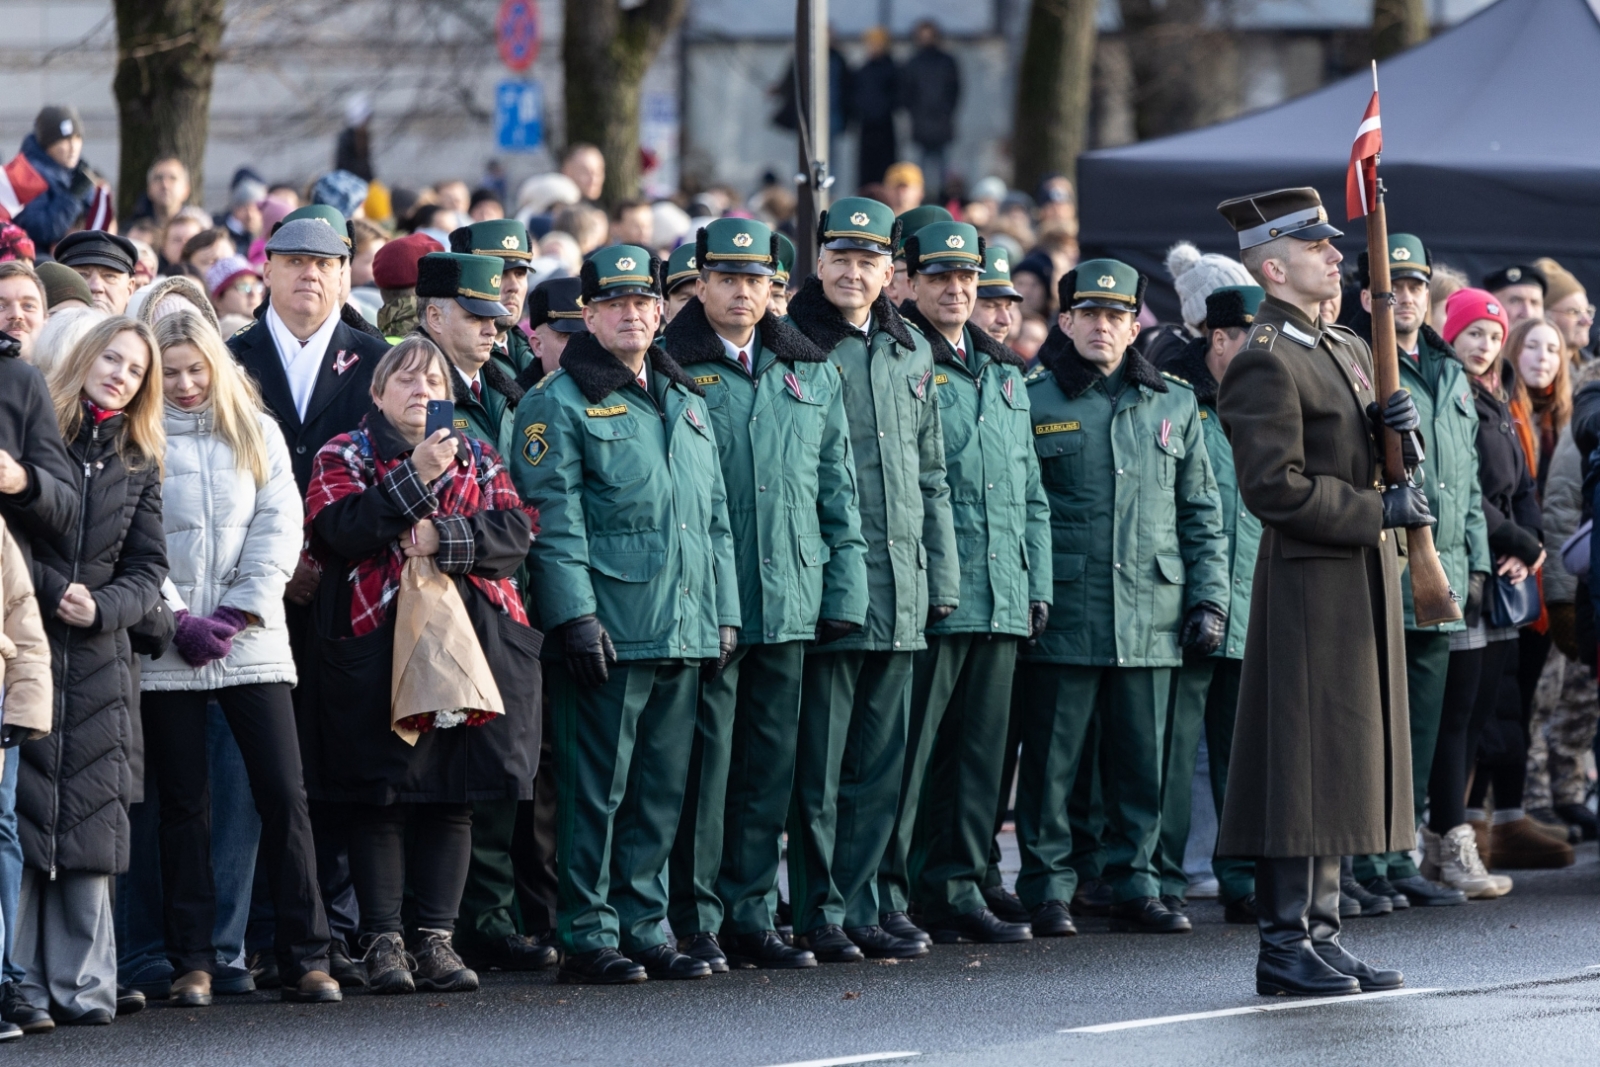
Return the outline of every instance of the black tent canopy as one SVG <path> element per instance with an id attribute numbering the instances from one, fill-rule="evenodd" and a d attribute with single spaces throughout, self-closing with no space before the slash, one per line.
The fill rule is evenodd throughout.
<path id="1" fill-rule="evenodd" d="M 1495 268 L 1549 254 L 1578 275 L 1592 295 L 1600 295 L 1600 0 L 1500 0 L 1449 31 L 1379 65 L 1384 146 L 1381 168 L 1391 231 L 1419 234 L 1437 260 L 1463 269 L 1474 281 Z M 1147 142 L 1087 153 L 1078 160 L 1084 255 L 1115 255 L 1150 275 L 1152 309 L 1163 319 L 1176 319 L 1177 302 L 1162 264 L 1165 250 L 1181 238 L 1210 251 L 1238 254 L 1236 241 L 1214 206 L 1228 197 L 1284 186 L 1314 185 L 1333 219 L 1348 235 L 1337 243 L 1350 259 L 1366 245 L 1362 223 L 1344 224 L 1344 185 L 1351 144 L 1371 92 L 1371 75 L 1364 71 L 1283 104 L 1219 124 Z"/>

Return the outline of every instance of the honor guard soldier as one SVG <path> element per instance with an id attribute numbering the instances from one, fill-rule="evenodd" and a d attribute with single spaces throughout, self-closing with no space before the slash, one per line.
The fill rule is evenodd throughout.
<path id="1" fill-rule="evenodd" d="M 926 339 L 906 323 L 882 292 L 893 270 L 890 257 L 896 225 L 886 205 L 853 196 L 836 201 L 818 220 L 818 274 L 806 281 L 790 303 L 790 321 L 823 350 L 841 374 L 857 479 L 857 496 L 867 548 L 867 615 L 859 633 L 842 620 L 825 620 L 806 658 L 790 837 L 790 874 L 797 941 L 827 963 L 873 957 L 910 958 L 927 954 L 926 942 L 895 936 L 879 926 L 878 868 L 888 845 L 904 760 L 913 653 L 925 647 L 923 628 L 948 616 L 958 604 L 960 583 L 931 350 Z"/>
<path id="2" fill-rule="evenodd" d="M 519 376 L 518 383 L 526 389 L 557 369 L 560 357 L 570 337 L 585 330 L 581 305 L 581 282 L 580 278 L 565 277 L 544 280 L 528 296 L 528 321 L 531 332 L 529 339 L 535 359 Z"/>
<path id="3" fill-rule="evenodd" d="M 499 331 L 492 354 L 513 382 L 523 374 L 535 358 L 527 337 L 517 324 L 523 319 L 528 291 L 529 265 L 533 256 L 527 226 L 515 219 L 497 219 L 473 223 L 450 233 L 451 252 L 496 257 L 503 261 L 499 276 L 499 301 L 506 310 L 497 323 Z"/>
<path id="4" fill-rule="evenodd" d="M 1073 841 L 1066 807 L 1081 760 L 1096 758 L 1084 743 L 1098 719 L 1100 780 L 1105 812 L 1103 880 L 1110 886 L 1112 931 L 1189 932 L 1189 919 L 1163 906 L 1153 855 L 1160 827 L 1163 745 L 1170 676 L 1186 654 L 1209 655 L 1221 645 L 1227 628 L 1227 541 L 1197 403 L 1191 388 L 1157 371 L 1131 347 L 1147 279 L 1123 262 L 1103 258 L 1082 263 L 1060 281 L 1058 326 L 1028 382 L 1033 438 L 1051 511 L 1053 599 L 1047 627 L 1022 657 L 1013 691 L 1024 716 L 1016 802 L 1017 834 L 1022 863 L 1016 889 L 1039 937 L 1075 934 L 1068 908 L 1079 876 L 1069 863 Z"/>
<path id="5" fill-rule="evenodd" d="M 1478 416 L 1466 373 L 1451 347 L 1424 320 L 1430 304 L 1431 259 L 1421 239 L 1407 233 L 1389 234 L 1389 263 L 1400 380 L 1417 407 L 1424 458 L 1420 479 L 1437 524 L 1432 532 L 1437 553 L 1453 590 L 1483 590 L 1493 566 L 1481 496 L 1476 442 Z M 1463 796 L 1433 796 L 1434 815 L 1454 811 L 1441 836 L 1420 823 L 1429 803 L 1429 784 L 1444 711 L 1467 716 L 1477 690 L 1482 651 L 1468 647 L 1465 621 L 1457 620 L 1426 628 L 1416 626 L 1410 568 L 1401 569 L 1401 591 L 1404 614 L 1414 811 L 1427 854 L 1436 858 L 1443 843 L 1456 881 L 1488 886 L 1488 872 L 1476 873 L 1466 846 L 1476 855 L 1476 838 L 1465 817 Z M 1461 888 L 1425 879 L 1407 851 L 1353 857 L 1353 874 L 1365 892 L 1350 895 L 1388 897 L 1392 907 L 1463 904 L 1468 896 Z M 1372 299 L 1367 252 L 1358 257 L 1362 307 L 1370 312 Z M 1442 764 L 1467 766 L 1460 752 L 1451 750 Z M 1461 770 L 1440 769 L 1459 782 Z M 1465 782 L 1449 792 L 1464 794 Z"/>
<path id="6" fill-rule="evenodd" d="M 540 509 L 541 527 L 529 556 L 533 600 L 559 662 L 550 664 L 561 795 L 559 937 L 564 954 L 560 980 L 604 984 L 710 975 L 710 966 L 667 945 L 660 925 L 666 914 L 665 867 L 676 834 L 694 736 L 701 665 L 725 663 L 734 650 L 740 618 L 733 548 L 717 446 L 702 388 L 654 343 L 661 313 L 658 262 L 641 247 L 614 244 L 594 252 L 581 271 L 586 332 L 572 336 L 558 370 L 526 395 L 516 414 L 520 440 L 512 469 L 520 491 Z"/>
<path id="7" fill-rule="evenodd" d="M 985 249 L 983 268 L 977 283 L 977 294 L 972 315 L 969 321 L 969 328 L 981 331 L 997 342 L 1004 344 L 1020 324 L 1022 295 L 1013 285 L 1010 273 L 1009 254 L 1005 249 L 990 246 Z"/>
<path id="8" fill-rule="evenodd" d="M 696 257 L 696 244 L 686 243 L 673 250 L 665 267 L 662 285 L 666 300 L 663 324 L 670 324 L 684 305 L 694 298 L 700 273 Z"/>
<path id="9" fill-rule="evenodd" d="M 1217 414 L 1217 391 L 1229 364 L 1242 346 L 1264 294 L 1260 286 L 1220 286 L 1207 296 L 1203 334 L 1174 351 L 1162 370 L 1185 381 L 1195 393 L 1208 458 L 1217 484 L 1227 545 L 1227 632 L 1221 644 L 1208 658 L 1189 658 L 1173 671 L 1168 708 L 1161 827 L 1155 858 L 1163 901 L 1174 911 L 1186 905 L 1188 880 L 1183 861 L 1191 824 L 1191 784 L 1202 730 L 1206 739 L 1212 796 L 1218 818 L 1223 807 L 1255 563 L 1261 529 L 1259 521 L 1243 506 L 1234 469 L 1232 449 Z M 1253 864 L 1247 859 L 1216 857 L 1212 863 L 1226 922 L 1255 925 Z"/>
<path id="10" fill-rule="evenodd" d="M 772 292 L 769 306 L 773 315 L 780 318 L 788 316 L 789 286 L 797 249 L 790 238 L 781 233 L 774 233 L 778 243 L 777 262 L 772 279 Z"/>
<path id="11" fill-rule="evenodd" d="M 1319 322 L 1319 304 L 1340 292 L 1338 237 L 1315 190 L 1304 186 L 1224 201 L 1218 209 L 1238 234 L 1242 262 L 1267 292 L 1243 348 L 1232 362 L 1218 392 L 1218 411 L 1231 442 L 1241 499 L 1262 525 L 1230 764 L 1250 771 L 1229 776 L 1216 854 L 1256 858 L 1256 902 L 1260 943 L 1256 975 L 1261 994 L 1322 995 L 1397 987 L 1401 973 L 1371 968 L 1339 945 L 1339 856 L 1410 849 L 1414 833 L 1399 566 L 1393 529 L 1431 522 L 1423 490 L 1404 485 L 1383 489 L 1371 358 L 1366 345 L 1349 330 Z M 1404 435 L 1419 424 L 1414 406 L 1401 390 L 1382 408 L 1382 424 Z"/>
<path id="12" fill-rule="evenodd" d="M 454 429 L 488 443 L 502 456 L 514 453 L 514 415 L 525 390 L 517 385 L 508 365 L 491 357 L 502 320 L 508 311 L 498 298 L 501 287 L 502 260 L 485 256 L 454 253 L 432 253 L 418 261 L 418 331 L 438 345 L 454 369 Z"/>
<path id="13" fill-rule="evenodd" d="M 725 218 L 700 229 L 693 250 L 700 269 L 696 292 L 665 331 L 665 347 L 705 392 L 719 446 L 738 573 L 742 625 L 738 647 L 721 673 L 703 682 L 689 784 L 669 871 L 669 921 L 683 951 L 725 971 L 730 958 L 735 965 L 783 968 L 816 966 L 814 955 L 781 940 L 774 911 L 782 837 L 792 788 L 805 646 L 823 626 L 836 630 L 860 628 L 867 614 L 867 575 L 844 402 L 838 371 L 814 343 L 768 310 L 777 245 L 771 230 L 759 221 Z"/>
<path id="14" fill-rule="evenodd" d="M 922 227 L 904 243 L 907 273 L 916 299 L 900 309 L 931 343 L 961 581 L 958 610 L 926 631 L 927 648 L 915 654 L 907 751 L 894 833 L 878 874 L 885 930 L 916 929 L 905 914 L 914 900 L 934 942 L 1011 943 L 1032 938 L 1028 924 L 1000 921 L 988 907 L 982 892 L 1007 740 L 1012 682 L 1019 644 L 1044 629 L 1052 593 L 1050 508 L 1040 481 L 1021 357 L 968 321 L 980 299 L 985 248 L 975 228 L 967 223 L 938 222 Z"/>

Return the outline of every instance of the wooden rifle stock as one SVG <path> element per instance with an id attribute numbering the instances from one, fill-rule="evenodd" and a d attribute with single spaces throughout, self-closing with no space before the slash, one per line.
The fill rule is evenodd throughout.
<path id="1" fill-rule="evenodd" d="M 1380 194 L 1375 210 L 1366 215 L 1372 323 L 1372 351 L 1379 408 L 1400 388 L 1398 357 L 1394 323 L 1385 206 Z M 1462 619 L 1462 614 L 1436 551 L 1429 525 L 1407 528 L 1407 555 L 1413 591 L 1414 615 L 1419 628 Z M 1382 434 L 1384 450 L 1384 480 L 1390 485 L 1408 484 L 1401 435 L 1385 427 Z"/>

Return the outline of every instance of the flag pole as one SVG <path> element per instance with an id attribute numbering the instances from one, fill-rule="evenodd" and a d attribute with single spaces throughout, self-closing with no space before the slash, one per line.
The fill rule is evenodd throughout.
<path id="1" fill-rule="evenodd" d="M 1388 234 L 1382 180 L 1377 180 L 1375 190 L 1376 207 L 1366 214 L 1372 329 L 1372 353 L 1379 404 L 1401 388 L 1394 320 L 1394 305 L 1389 266 Z M 1429 525 L 1406 529 L 1406 553 L 1411 579 L 1416 625 L 1426 627 L 1462 619 L 1461 611 L 1438 556 Z M 1414 484 L 1405 464 L 1401 435 L 1385 427 L 1383 434 L 1384 481 L 1389 485 Z M 1374 95 L 1377 91 L 1377 64 L 1372 62 Z"/>

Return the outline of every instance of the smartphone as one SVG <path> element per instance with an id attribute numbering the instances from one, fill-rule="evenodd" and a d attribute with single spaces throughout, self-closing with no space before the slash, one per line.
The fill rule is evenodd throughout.
<path id="1" fill-rule="evenodd" d="M 440 429 L 453 431 L 454 403 L 450 400 L 430 400 L 427 405 L 425 437 L 430 438 Z"/>

